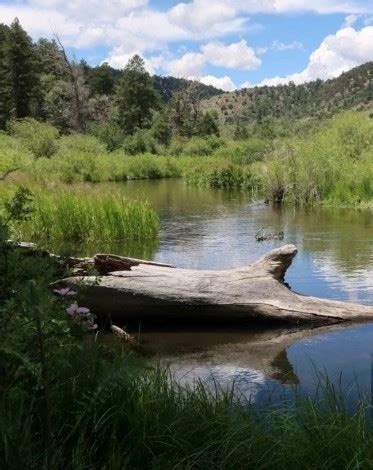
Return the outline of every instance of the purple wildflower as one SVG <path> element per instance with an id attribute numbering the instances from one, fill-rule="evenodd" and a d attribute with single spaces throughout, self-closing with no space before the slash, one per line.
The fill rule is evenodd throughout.
<path id="1" fill-rule="evenodd" d="M 62 297 L 74 296 L 78 293 L 77 292 L 68 287 L 67 288 L 55 289 L 52 291 L 56 294 Z"/>
<path id="2" fill-rule="evenodd" d="M 94 320 L 95 318 L 88 308 L 84 307 L 79 307 L 77 302 L 73 302 L 66 310 L 67 313 L 74 322 L 82 327 L 87 330 L 93 330 L 97 328 L 97 324 L 95 324 Z"/>

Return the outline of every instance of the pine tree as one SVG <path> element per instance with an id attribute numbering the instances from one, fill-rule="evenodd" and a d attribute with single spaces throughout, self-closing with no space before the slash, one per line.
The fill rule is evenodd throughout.
<path id="1" fill-rule="evenodd" d="M 35 55 L 31 39 L 21 26 L 17 17 L 10 26 L 9 37 L 9 45 L 8 49 L 11 78 L 13 113 L 15 118 L 23 118 L 31 115 L 31 106 L 34 90 L 37 83 L 37 77 L 35 73 Z"/>
<path id="2" fill-rule="evenodd" d="M 168 145 L 171 139 L 172 135 L 172 131 L 171 131 L 169 114 L 167 109 L 160 111 L 154 119 L 151 130 L 152 135 L 160 144 Z"/>
<path id="3" fill-rule="evenodd" d="M 205 112 L 200 119 L 198 127 L 198 131 L 199 135 L 203 136 L 214 135 L 219 136 L 219 130 L 218 126 L 214 117 L 210 112 Z"/>
<path id="4" fill-rule="evenodd" d="M 11 76 L 10 73 L 8 57 L 9 31 L 9 27 L 0 23 L 0 129 L 4 129 L 7 121 L 9 120 L 11 111 L 11 89 L 10 80 Z"/>
<path id="5" fill-rule="evenodd" d="M 154 110 L 158 108 L 159 104 L 160 98 L 154 86 L 153 81 L 149 74 L 145 69 L 145 65 L 143 59 L 136 54 L 128 63 L 118 84 L 116 91 L 115 99 L 117 110 L 117 119 L 120 126 L 126 134 L 133 134 L 136 130 L 149 127 L 150 126 Z"/>

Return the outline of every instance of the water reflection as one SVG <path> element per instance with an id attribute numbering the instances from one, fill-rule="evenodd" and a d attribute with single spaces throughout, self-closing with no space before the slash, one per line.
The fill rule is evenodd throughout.
<path id="1" fill-rule="evenodd" d="M 347 404 L 355 403 L 363 395 L 370 393 L 371 356 L 373 349 L 373 324 L 345 326 L 340 325 L 307 329 L 289 329 L 261 330 L 241 332 L 173 332 L 149 333 L 141 336 L 142 346 L 168 364 L 176 380 L 183 384 L 193 384 L 198 379 L 214 390 L 217 384 L 224 389 L 229 389 L 234 385 L 236 392 L 244 395 L 246 399 L 253 401 L 275 400 L 293 396 L 295 389 L 314 396 L 319 388 L 321 377 L 327 375 L 336 388 L 342 391 L 347 399 Z"/>
<path id="2" fill-rule="evenodd" d="M 373 304 L 373 213 L 368 211 L 318 209 L 312 210 L 276 209 L 251 201 L 245 193 L 193 188 L 178 180 L 128 182 L 120 187 L 129 198 L 146 198 L 161 215 L 162 231 L 159 242 L 124 243 L 107 245 L 99 244 L 72 248 L 87 256 L 99 251 L 153 259 L 186 268 L 207 269 L 222 269 L 249 264 L 267 251 L 284 243 L 295 243 L 299 248 L 299 253 L 285 278 L 295 291 L 322 297 Z M 296 385 L 311 395 L 316 389 L 315 370 L 325 370 L 335 384 L 349 391 L 351 400 L 356 401 L 358 395 L 357 378 L 365 391 L 370 390 L 371 356 L 373 345 L 373 324 L 325 327 L 312 330 L 294 329 L 235 331 L 213 331 L 213 325 L 206 331 L 164 331 L 142 333 L 141 340 L 146 349 L 169 364 L 177 379 L 188 384 L 198 377 L 213 388 L 217 380 L 222 387 L 235 384 L 247 398 L 261 401 L 276 393 L 287 394 Z M 262 227 L 274 232 L 284 230 L 285 240 L 260 243 L 255 242 L 255 234 Z"/>

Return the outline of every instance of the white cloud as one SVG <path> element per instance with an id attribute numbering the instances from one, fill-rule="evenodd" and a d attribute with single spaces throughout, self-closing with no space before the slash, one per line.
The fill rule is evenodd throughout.
<path id="1" fill-rule="evenodd" d="M 151 74 L 155 74 L 155 68 L 153 65 L 152 61 L 144 57 L 143 56 L 141 50 L 133 50 L 129 52 L 125 52 L 121 47 L 114 49 L 112 53 L 104 62 L 106 62 L 112 67 L 120 70 L 124 68 L 128 62 L 134 55 L 138 55 L 142 57 L 145 63 L 145 67 L 147 71 Z"/>
<path id="2" fill-rule="evenodd" d="M 237 88 L 236 86 L 230 77 L 226 76 L 222 77 L 218 77 L 210 75 L 205 75 L 207 76 L 203 76 L 198 79 L 201 83 L 203 83 L 207 85 L 211 85 L 219 89 L 221 89 L 225 91 L 232 91 L 236 89 Z"/>
<path id="3" fill-rule="evenodd" d="M 163 68 L 173 75 L 179 77 L 199 76 L 204 66 L 208 64 L 219 67 L 232 69 L 249 70 L 258 68 L 261 64 L 261 60 L 256 56 L 254 50 L 247 45 L 246 41 L 242 40 L 239 42 L 226 45 L 219 42 L 211 42 L 206 44 L 201 47 L 200 52 L 187 52 L 182 57 L 163 64 Z"/>
<path id="4" fill-rule="evenodd" d="M 277 40 L 274 40 L 271 44 L 270 46 L 260 47 L 256 48 L 256 51 L 255 49 L 256 54 L 261 55 L 265 54 L 269 51 L 284 52 L 282 51 L 294 50 L 298 49 L 299 50 L 303 50 L 304 48 L 303 44 L 301 42 L 297 41 L 293 41 L 289 43 L 285 43 Z"/>
<path id="5" fill-rule="evenodd" d="M 302 43 L 298 41 L 294 41 L 290 43 L 286 43 L 276 40 L 272 42 L 271 49 L 275 51 L 279 51 L 280 52 L 288 50 L 293 50 L 297 49 L 302 50 L 304 47 Z"/>
<path id="6" fill-rule="evenodd" d="M 297 84 L 311 81 L 317 79 L 328 79 L 333 78 L 350 69 L 373 59 L 373 26 L 368 26 L 359 30 L 349 27 L 340 29 L 336 34 L 327 36 L 316 50 L 311 54 L 308 66 L 301 72 L 283 77 L 279 76 L 264 80 L 257 85 L 261 86 L 263 85 L 274 86 L 280 84 L 284 84 L 292 81 Z"/>
<path id="7" fill-rule="evenodd" d="M 354 25 L 358 20 L 360 17 L 360 15 L 352 14 L 350 14 L 344 19 L 343 28 L 350 27 L 354 26 Z"/>
<path id="8" fill-rule="evenodd" d="M 198 76 L 202 68 L 205 63 L 205 59 L 202 53 L 196 53 L 188 52 L 179 59 L 174 60 L 168 63 L 167 69 L 172 76 L 181 77 Z"/>
<path id="9" fill-rule="evenodd" d="M 250 70 L 258 68 L 261 64 L 261 60 L 256 56 L 254 50 L 248 46 L 246 40 L 241 40 L 240 42 L 234 43 L 227 46 L 218 42 L 209 43 L 202 47 L 202 52 L 206 62 L 212 65 L 227 68 L 233 69 Z"/>
<path id="10" fill-rule="evenodd" d="M 254 86 L 251 82 L 247 81 L 246 81 L 242 83 L 239 88 L 242 89 L 246 88 L 250 88 Z"/>
<path id="11" fill-rule="evenodd" d="M 363 0 L 356 1 L 334 0 L 259 0 L 231 0 L 237 9 L 250 13 L 276 13 L 278 14 L 292 12 L 312 12 L 321 14 L 344 13 L 348 14 L 353 13 L 365 13 L 371 11 L 373 7 Z"/>

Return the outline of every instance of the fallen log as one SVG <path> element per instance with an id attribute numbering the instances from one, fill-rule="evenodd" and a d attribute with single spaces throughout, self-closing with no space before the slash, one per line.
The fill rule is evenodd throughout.
<path id="1" fill-rule="evenodd" d="M 84 304 L 98 315 L 109 315 L 125 320 L 142 320 L 161 316 L 166 318 L 187 320 L 266 320 L 299 323 L 335 323 L 347 321 L 373 320 L 373 306 L 369 306 L 321 299 L 298 294 L 288 289 L 284 283 L 284 276 L 297 252 L 296 245 L 286 245 L 268 253 L 250 266 L 221 271 L 209 271 L 180 269 L 159 265 L 141 263 L 131 266 L 129 270 L 114 271 L 98 278 L 91 276 L 77 276 L 64 279 L 61 283 L 75 288 L 84 287 L 81 291 Z"/>

